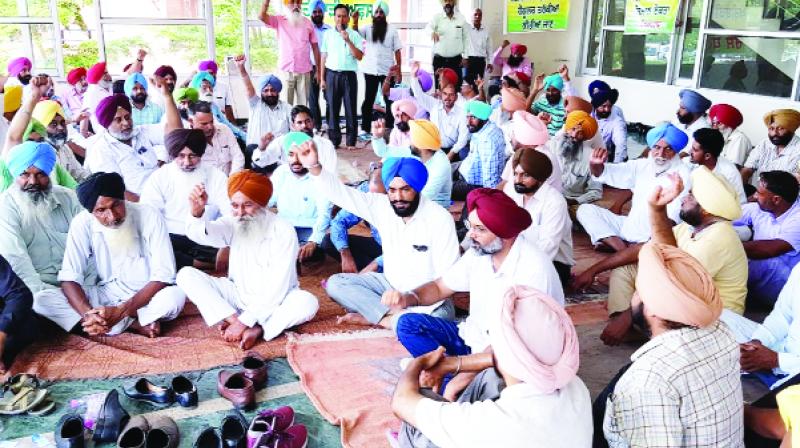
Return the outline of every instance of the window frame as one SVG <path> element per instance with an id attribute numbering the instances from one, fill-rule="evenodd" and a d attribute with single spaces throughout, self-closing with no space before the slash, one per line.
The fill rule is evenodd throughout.
<path id="1" fill-rule="evenodd" d="M 63 41 L 60 23 L 58 19 L 58 10 L 56 0 L 48 0 L 48 5 L 50 13 L 50 17 L 10 16 L 0 17 L 0 24 L 9 25 L 48 25 L 52 26 L 53 34 L 50 38 L 54 44 L 55 66 L 55 70 L 49 69 L 43 69 L 42 72 L 61 77 L 64 77 L 63 56 Z M 33 49 L 32 37 L 29 26 L 25 32 L 26 36 L 23 39 L 23 43 L 26 50 L 25 54 L 30 55 L 34 67 L 36 67 L 35 55 Z M 24 8 L 27 11 L 27 2 L 23 2 Z"/>

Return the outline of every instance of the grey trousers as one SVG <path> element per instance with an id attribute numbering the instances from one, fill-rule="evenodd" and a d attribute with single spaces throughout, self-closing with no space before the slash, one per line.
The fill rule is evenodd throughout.
<path id="1" fill-rule="evenodd" d="M 470 403 L 488 400 L 497 400 L 500 396 L 501 391 L 505 388 L 505 382 L 493 367 L 479 373 L 465 389 L 456 401 L 459 403 Z M 398 436 L 398 443 L 401 448 L 437 448 L 429 439 L 416 428 L 404 422 L 401 427 Z M 423 389 L 422 392 L 426 397 L 439 401 L 446 401 L 443 397 L 433 392 L 429 389 Z"/>

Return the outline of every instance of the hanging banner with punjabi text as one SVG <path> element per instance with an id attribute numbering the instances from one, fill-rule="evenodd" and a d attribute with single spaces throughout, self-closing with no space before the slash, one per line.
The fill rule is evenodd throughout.
<path id="1" fill-rule="evenodd" d="M 506 0 L 505 16 L 506 28 L 506 34 L 548 31 L 563 31 L 567 29 L 569 8 L 569 0 Z"/>
<path id="2" fill-rule="evenodd" d="M 675 28 L 675 22 L 679 4 L 679 0 L 626 0 L 625 9 L 624 34 L 672 34 Z"/>

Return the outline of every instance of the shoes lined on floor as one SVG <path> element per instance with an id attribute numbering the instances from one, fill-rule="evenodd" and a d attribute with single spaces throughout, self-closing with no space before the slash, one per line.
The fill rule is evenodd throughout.
<path id="1" fill-rule="evenodd" d="M 198 436 L 193 446 L 197 448 L 306 448 L 308 436 L 306 427 L 301 424 L 294 425 L 294 410 L 287 405 L 274 409 L 261 410 L 249 425 L 244 417 L 236 410 L 223 418 L 219 429 L 212 427 L 205 428 Z"/>
<path id="2" fill-rule="evenodd" d="M 85 444 L 85 432 L 84 421 L 79 415 L 72 413 L 66 413 L 60 418 L 56 425 L 56 429 L 53 435 L 56 448 L 84 448 Z"/>
<path id="3" fill-rule="evenodd" d="M 229 370 L 223 370 L 219 372 L 217 388 L 219 395 L 231 401 L 236 409 L 251 409 L 255 403 L 255 391 L 264 388 L 266 385 L 268 376 L 266 359 L 254 352 L 250 352 L 245 357 L 240 364 L 241 370 L 237 371 Z"/>
<path id="4" fill-rule="evenodd" d="M 170 405 L 176 402 L 183 407 L 196 407 L 198 403 L 197 389 L 193 382 L 183 375 L 178 375 L 171 380 L 170 386 L 166 386 L 156 385 L 146 378 L 141 378 L 134 383 L 122 387 L 124 394 L 131 399 L 145 401 L 158 405 Z"/>
<path id="5" fill-rule="evenodd" d="M 175 422 L 171 418 L 164 416 L 155 416 L 147 417 L 139 415 L 132 417 L 121 433 L 117 441 L 118 448 L 174 448 L 178 446 L 180 436 L 178 428 Z"/>

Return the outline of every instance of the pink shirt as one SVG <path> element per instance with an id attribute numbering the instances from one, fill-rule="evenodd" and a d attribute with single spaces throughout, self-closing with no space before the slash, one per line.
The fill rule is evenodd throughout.
<path id="1" fill-rule="evenodd" d="M 502 76 L 506 76 L 513 72 L 518 71 L 522 72 L 532 78 L 532 69 L 530 60 L 526 55 L 517 68 L 511 67 L 507 62 L 507 58 L 500 56 L 504 49 L 501 45 L 496 51 L 493 56 L 493 65 L 502 67 Z"/>
<path id="2" fill-rule="evenodd" d="M 410 146 L 411 140 L 410 136 L 410 132 L 404 133 L 397 128 L 393 128 L 390 133 L 389 142 L 389 146 L 402 147 L 406 147 Z"/>
<path id="3" fill-rule="evenodd" d="M 74 86 L 71 86 L 67 92 L 62 97 L 65 103 L 64 105 L 69 112 L 71 117 L 74 119 L 80 114 L 83 109 L 83 93 L 79 93 Z"/>
<path id="4" fill-rule="evenodd" d="M 304 17 L 299 25 L 293 27 L 285 17 L 280 15 L 269 15 L 267 22 L 267 26 L 276 30 L 279 47 L 278 67 L 281 71 L 299 74 L 303 74 L 311 72 L 313 63 L 311 59 L 311 44 L 317 44 L 318 42 L 311 19 Z"/>

